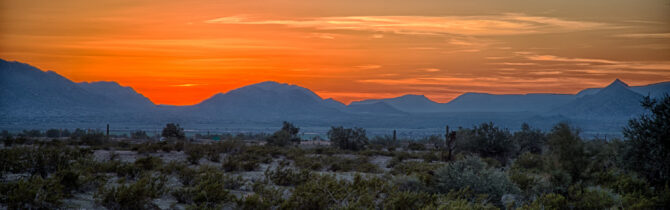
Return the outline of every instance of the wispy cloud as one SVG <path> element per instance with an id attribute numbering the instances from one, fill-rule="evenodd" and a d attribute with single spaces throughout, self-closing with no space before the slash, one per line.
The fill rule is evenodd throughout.
<path id="1" fill-rule="evenodd" d="M 372 64 L 370 65 L 364 65 L 354 66 L 354 68 L 367 70 L 372 69 L 378 69 L 382 67 L 383 66 L 379 65 Z"/>
<path id="2" fill-rule="evenodd" d="M 616 37 L 635 38 L 642 38 L 646 39 L 651 38 L 670 38 L 670 33 L 636 33 L 632 34 L 623 34 L 615 35 Z"/>
<path id="3" fill-rule="evenodd" d="M 566 32 L 607 28 L 613 26 L 603 23 L 584 21 L 568 20 L 551 17 L 529 16 L 524 14 L 508 13 L 494 16 L 353 16 L 331 17 L 321 17 L 297 19 L 270 19 L 243 15 L 218 18 L 204 21 L 207 23 L 232 24 L 273 25 L 284 25 L 288 27 L 305 28 L 312 28 L 322 30 L 352 30 L 382 32 L 402 34 L 422 34 L 426 35 L 445 34 L 472 35 L 509 35 L 543 33 Z"/>
<path id="4" fill-rule="evenodd" d="M 421 70 L 424 70 L 422 71 L 431 72 L 437 72 L 441 70 L 437 68 L 426 68 Z"/>
<path id="5" fill-rule="evenodd" d="M 580 58 L 570 58 L 562 57 L 551 55 L 530 55 L 526 57 L 530 60 L 537 61 L 546 61 L 567 62 L 575 62 L 590 63 L 611 64 L 618 64 L 622 62 L 617 61 L 602 59 Z"/>

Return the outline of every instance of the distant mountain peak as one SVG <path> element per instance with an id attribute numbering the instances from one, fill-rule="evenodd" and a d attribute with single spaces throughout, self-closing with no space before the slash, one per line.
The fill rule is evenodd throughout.
<path id="1" fill-rule="evenodd" d="M 611 83 L 607 86 L 609 87 L 610 86 L 621 86 L 628 87 L 630 86 L 621 80 L 617 78 L 618 79 L 616 79 Z"/>
<path id="2" fill-rule="evenodd" d="M 274 88 L 285 87 L 296 86 L 286 83 L 281 83 L 273 81 L 263 81 L 265 82 L 255 83 L 257 84 L 248 85 L 248 87 L 252 87 L 269 88 Z"/>

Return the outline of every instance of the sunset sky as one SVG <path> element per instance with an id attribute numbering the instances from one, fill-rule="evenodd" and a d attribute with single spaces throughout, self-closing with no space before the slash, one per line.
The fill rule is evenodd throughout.
<path id="1" fill-rule="evenodd" d="M 408 94 L 422 94 L 438 102 L 446 102 L 465 92 L 514 93 L 574 93 L 583 88 L 603 86 L 618 78 L 634 86 L 670 80 L 670 0 L 592 0 L 584 1 L 548 0 L 544 1 L 524 0 L 468 0 L 318 0 L 209 1 L 67 0 L 2 0 L 0 4 L 0 58 L 28 63 L 44 70 L 52 70 L 74 81 L 116 81 L 125 86 L 130 86 L 156 103 L 180 105 L 195 104 L 215 94 L 250 84 L 269 80 L 299 85 L 311 89 L 324 98 L 331 97 L 346 103 L 360 99 L 393 97 Z"/>

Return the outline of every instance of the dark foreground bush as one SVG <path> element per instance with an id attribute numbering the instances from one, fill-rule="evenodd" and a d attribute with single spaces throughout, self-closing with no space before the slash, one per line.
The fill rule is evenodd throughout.
<path id="1" fill-rule="evenodd" d="M 0 184 L 0 203 L 6 204 L 9 209 L 57 209 L 61 203 L 61 199 L 64 197 L 63 192 L 63 187 L 57 179 L 44 179 L 38 176 L 34 176 L 28 179 L 22 179 L 16 182 L 10 183 L 4 183 Z"/>
<path id="2" fill-rule="evenodd" d="M 311 172 L 305 169 L 299 170 L 294 169 L 289 167 L 287 162 L 282 162 L 273 170 L 267 169 L 264 174 L 265 174 L 266 180 L 271 180 L 274 184 L 282 186 L 293 186 L 298 185 L 307 181 L 311 176 Z"/>
<path id="3" fill-rule="evenodd" d="M 443 193 L 447 193 L 454 190 L 459 190 L 468 188 L 477 194 L 487 194 L 494 203 L 501 204 L 500 201 L 504 194 L 515 194 L 519 193 L 519 189 L 509 180 L 505 173 L 497 169 L 487 167 L 486 163 L 479 158 L 475 157 L 468 157 L 468 158 L 450 163 L 446 166 L 438 169 L 433 177 L 433 183 L 436 191 Z"/>
<path id="4" fill-rule="evenodd" d="M 225 176 L 220 170 L 213 170 L 202 170 L 200 173 L 190 185 L 176 190 L 171 193 L 176 198 L 178 202 L 188 204 L 197 209 L 208 208 L 213 208 L 220 209 L 226 204 L 236 202 L 236 198 L 226 189 L 231 187 L 230 179 Z"/>
<path id="5" fill-rule="evenodd" d="M 100 188 L 98 192 L 95 195 L 99 204 L 109 209 L 147 209 L 151 208 L 154 209 L 158 207 L 152 203 L 152 199 L 157 198 L 164 194 L 167 190 L 164 186 L 167 178 L 163 176 L 159 176 L 155 177 L 147 174 L 134 183 L 110 188 L 104 187 Z"/>

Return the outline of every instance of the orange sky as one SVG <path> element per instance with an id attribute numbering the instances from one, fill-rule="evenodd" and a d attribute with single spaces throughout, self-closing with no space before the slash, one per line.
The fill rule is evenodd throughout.
<path id="1" fill-rule="evenodd" d="M 418 1 L 382 0 L 357 1 L 349 0 L 179 1 L 89 0 L 6 0 L 0 2 L 0 58 L 28 63 L 45 70 L 53 70 L 75 81 L 89 81 L 112 80 L 134 88 L 156 103 L 181 105 L 197 103 L 214 94 L 253 83 L 270 80 L 301 85 L 314 91 L 325 98 L 332 97 L 343 102 L 371 98 L 393 97 L 405 94 L 423 94 L 436 101 L 445 102 L 465 92 L 516 93 L 550 92 L 573 93 L 583 88 L 603 86 L 618 77 L 633 86 L 670 80 L 670 3 L 666 0 L 609 0 L 571 1 L 558 0 L 538 1 L 519 0 L 501 1 L 422 0 Z"/>

